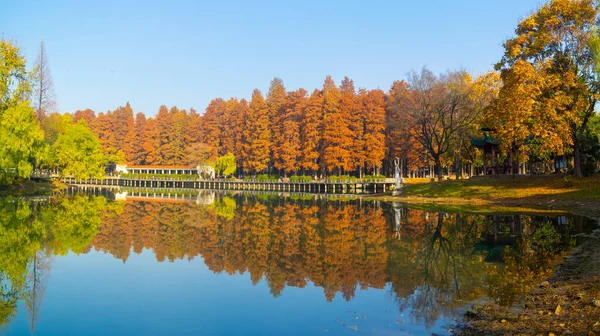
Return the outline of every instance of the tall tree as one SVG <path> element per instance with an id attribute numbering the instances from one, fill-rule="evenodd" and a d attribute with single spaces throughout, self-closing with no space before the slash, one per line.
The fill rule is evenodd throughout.
<path id="1" fill-rule="evenodd" d="M 345 76 L 340 85 L 340 92 L 341 96 L 340 101 L 340 114 L 346 117 L 349 131 L 348 135 L 351 135 L 351 142 L 349 148 L 349 155 L 350 161 L 348 165 L 348 169 L 359 170 L 359 175 L 362 174 L 362 169 L 365 162 L 365 158 L 364 119 L 365 115 L 360 105 L 359 98 L 356 93 L 353 80 Z"/>
<path id="2" fill-rule="evenodd" d="M 389 91 L 386 108 L 386 145 L 388 152 L 387 156 L 389 160 L 400 159 L 404 167 L 408 170 L 416 169 L 420 166 L 427 165 L 428 160 L 422 145 L 415 139 L 416 129 L 416 125 L 415 120 L 406 107 L 405 104 L 409 99 L 411 92 L 409 84 L 404 81 L 395 81 Z"/>
<path id="3" fill-rule="evenodd" d="M 569 131 L 570 139 L 566 145 L 572 146 L 574 157 L 574 172 L 577 177 L 582 176 L 581 163 L 581 143 L 594 110 L 600 89 L 597 78 L 594 74 L 595 63 L 589 41 L 596 32 L 599 9 L 594 0 L 552 0 L 542 6 L 537 11 L 521 21 L 515 30 L 516 36 L 504 43 L 505 53 L 502 59 L 496 66 L 497 70 L 509 71 L 523 61 L 531 64 L 545 76 L 544 84 L 536 98 L 540 103 L 536 108 L 543 110 L 544 117 L 537 122 L 556 125 L 563 124 Z M 563 137 L 555 136 L 557 141 Z"/>
<path id="4" fill-rule="evenodd" d="M 40 47 L 32 75 L 33 79 L 32 101 L 38 120 L 42 120 L 43 117 L 56 110 L 56 99 L 54 87 L 44 42 L 40 41 Z"/>
<path id="5" fill-rule="evenodd" d="M 378 174 L 382 164 L 386 152 L 385 139 L 385 94 L 380 90 L 370 90 L 365 94 L 361 95 L 362 99 L 361 104 L 361 110 L 364 116 L 364 161 L 366 165 L 372 169 L 374 174 Z"/>
<path id="6" fill-rule="evenodd" d="M 241 168 L 246 157 L 244 150 L 244 140 L 245 142 L 244 133 L 245 123 L 249 108 L 248 102 L 244 99 L 239 100 L 235 99 L 230 99 L 227 103 L 227 127 L 228 137 L 232 143 L 231 144 L 231 148 L 227 148 L 227 151 L 233 153 L 236 159 L 237 166 Z"/>
<path id="7" fill-rule="evenodd" d="M 156 149 L 156 164 L 173 164 L 169 162 L 172 150 L 171 149 L 172 145 L 170 139 L 171 139 L 172 121 L 172 115 L 169 110 L 166 106 L 162 105 L 159 110 L 155 118 L 156 123 L 156 139 L 158 143 L 158 147 Z"/>
<path id="8" fill-rule="evenodd" d="M 222 156 L 221 149 L 222 145 L 221 141 L 223 137 L 224 117 L 226 109 L 226 102 L 221 98 L 216 98 L 211 101 L 205 111 L 202 117 L 202 142 L 217 149 Z"/>
<path id="9" fill-rule="evenodd" d="M 28 101 L 24 101 L 12 106 L 5 110 L 0 115 L 0 184 L 8 184 L 13 182 L 17 178 L 29 178 L 34 168 L 32 162 L 40 156 L 44 138 L 44 134 L 35 118 L 35 113 Z"/>
<path id="10" fill-rule="evenodd" d="M 271 133 L 268 127 L 269 113 L 268 105 L 259 90 L 255 89 L 252 95 L 252 99 L 250 103 L 244 132 L 245 142 L 245 149 L 246 157 L 244 169 L 248 171 L 257 173 L 265 170 L 268 166 L 271 143 Z"/>
<path id="11" fill-rule="evenodd" d="M 157 124 L 156 118 L 151 118 L 146 121 L 144 126 L 142 135 L 141 144 L 144 154 L 144 164 L 153 165 L 161 164 L 160 149 L 160 134 L 158 129 Z"/>
<path id="12" fill-rule="evenodd" d="M 20 49 L 7 40 L 0 39 L 0 115 L 8 108 L 12 106 L 16 106 L 19 102 L 25 100 L 26 97 L 29 97 L 31 90 L 29 79 L 27 75 L 25 57 L 20 53 Z"/>
<path id="13" fill-rule="evenodd" d="M 320 156 L 319 149 L 322 139 L 322 133 L 321 133 L 323 118 L 323 98 L 320 90 L 315 89 L 308 99 L 307 104 L 302 113 L 302 118 L 300 124 L 300 140 L 301 146 L 300 167 L 304 170 L 315 172 L 319 169 L 318 160 Z"/>
<path id="14" fill-rule="evenodd" d="M 438 180 L 442 180 L 442 158 L 448 151 L 458 131 L 467 126 L 480 116 L 485 106 L 475 104 L 470 100 L 472 92 L 472 81 L 468 73 L 461 71 L 451 72 L 437 77 L 430 70 L 423 68 L 420 73 L 412 71 L 409 81 L 411 88 L 411 94 L 407 96 L 404 105 L 410 115 L 415 121 L 416 125 L 415 138 L 425 149 L 437 167 Z"/>
<path id="15" fill-rule="evenodd" d="M 331 171 L 337 170 L 338 173 L 343 173 L 344 169 L 352 169 L 352 165 L 350 151 L 353 141 L 349 125 L 350 116 L 345 114 L 340 108 L 341 93 L 336 86 L 331 76 L 327 76 L 323 86 L 323 137 L 321 153 L 322 164 L 322 168 Z"/>
<path id="16" fill-rule="evenodd" d="M 299 162 L 301 154 L 300 125 L 303 111 L 305 110 L 307 103 L 307 92 L 303 89 L 299 89 L 288 93 L 285 107 L 282 112 L 278 120 L 280 124 L 279 132 L 279 136 L 276 138 L 278 142 L 276 146 L 278 155 L 276 156 L 275 167 L 285 173 L 283 174 L 294 172 L 299 169 Z"/>
<path id="17" fill-rule="evenodd" d="M 139 165 L 146 164 L 146 152 L 143 146 L 144 140 L 144 133 L 146 125 L 147 120 L 145 116 L 142 112 L 137 112 L 135 119 L 135 143 L 133 161 L 134 163 Z"/>
<path id="18" fill-rule="evenodd" d="M 138 151 L 139 145 L 137 127 L 135 119 L 134 120 L 133 115 L 131 119 L 128 118 L 128 123 L 127 128 L 123 142 L 123 146 L 122 150 L 128 163 L 135 163 L 138 156 Z"/>
<path id="19" fill-rule="evenodd" d="M 283 81 L 279 78 L 276 77 L 271 81 L 266 100 L 268 107 L 268 122 L 267 126 L 271 131 L 271 148 L 269 149 L 270 165 L 281 161 L 280 157 L 282 152 L 280 147 L 283 145 L 284 139 L 282 132 L 285 111 L 286 95 L 286 90 Z"/>

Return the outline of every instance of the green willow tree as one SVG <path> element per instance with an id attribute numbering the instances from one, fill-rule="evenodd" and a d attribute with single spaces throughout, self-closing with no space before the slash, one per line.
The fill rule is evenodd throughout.
<path id="1" fill-rule="evenodd" d="M 237 168 L 235 156 L 231 153 L 228 153 L 227 155 L 217 158 L 214 166 L 216 171 L 218 175 L 224 175 L 227 177 L 233 175 L 236 171 Z"/>

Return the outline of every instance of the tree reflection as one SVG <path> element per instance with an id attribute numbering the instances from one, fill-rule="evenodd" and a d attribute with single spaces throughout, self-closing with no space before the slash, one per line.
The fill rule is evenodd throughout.
<path id="1" fill-rule="evenodd" d="M 53 258 L 57 254 L 63 255 L 70 251 L 81 253 L 89 246 L 102 221 L 102 215 L 107 214 L 110 208 L 104 197 L 84 196 L 65 197 L 60 195 L 52 197 L 41 204 L 24 199 L 7 198 L 0 200 L 0 271 L 0 327 L 6 324 L 15 314 L 18 300 L 23 300 L 28 313 L 31 332 L 35 333 L 35 326 L 39 318 L 41 304 L 44 296 Z"/>
<path id="2" fill-rule="evenodd" d="M 37 204 L 22 200 L 0 200 L 0 286 L 0 324 L 6 324 L 15 313 L 17 302 L 23 300 L 28 311 L 32 334 L 39 316 L 53 257 L 69 253 L 82 254 L 92 249 L 109 253 L 124 262 L 133 254 L 150 248 L 159 262 L 201 257 L 208 268 L 215 273 L 248 274 L 253 285 L 263 280 L 268 284 L 272 296 L 279 297 L 290 286 L 302 288 L 310 283 L 322 288 L 326 300 L 331 301 L 338 295 L 345 300 L 353 300 L 358 290 L 373 288 L 382 289 L 388 286 L 401 311 L 409 310 L 414 321 L 430 326 L 442 317 L 454 314 L 465 303 L 487 295 L 502 304 L 511 304 L 542 276 L 547 276 L 553 259 L 573 244 L 572 233 L 583 231 L 583 224 L 567 217 L 552 219 L 538 216 L 445 214 L 405 208 L 397 203 L 388 208 L 375 203 L 248 195 L 214 195 L 210 203 L 173 201 L 108 202 L 105 197 L 76 194 L 68 197 L 56 196 Z"/>

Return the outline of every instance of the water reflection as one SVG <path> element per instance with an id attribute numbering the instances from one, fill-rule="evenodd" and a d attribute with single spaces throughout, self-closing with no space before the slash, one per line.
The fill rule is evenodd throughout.
<path id="1" fill-rule="evenodd" d="M 83 253 L 101 226 L 103 216 L 116 213 L 115 209 L 123 207 L 119 203 L 108 203 L 103 196 L 76 195 L 71 197 L 54 197 L 39 201 L 11 198 L 0 199 L 0 260 L 0 326 L 5 325 L 15 314 L 18 301 L 23 300 L 28 313 L 31 332 L 35 332 L 35 326 L 40 314 L 39 309 L 45 293 L 47 280 L 49 276 L 54 255 L 63 255 L 70 251 Z"/>
<path id="2" fill-rule="evenodd" d="M 132 253 L 141 253 L 143 249 L 151 249 L 159 262 L 200 257 L 212 272 L 234 275 L 248 273 L 253 285 L 265 278 L 273 297 L 281 296 L 287 286 L 303 288 L 310 283 L 322 288 L 325 299 L 330 302 L 338 295 L 351 301 L 359 290 L 388 288 L 400 311 L 410 311 L 413 322 L 430 326 L 443 317 L 453 316 L 462 305 L 487 295 L 502 304 L 511 304 L 541 278 L 548 275 L 553 260 L 576 243 L 575 233 L 587 231 L 591 223 L 580 217 L 566 216 L 555 217 L 524 215 L 475 215 L 439 213 L 407 208 L 400 205 L 337 199 L 316 199 L 312 196 L 281 197 L 276 195 L 183 194 L 165 197 L 116 195 L 120 202 L 111 202 L 115 194 L 92 194 L 69 193 L 42 200 L 0 199 L 0 279 L 2 296 L 0 302 L 0 325 L 6 325 L 15 315 L 19 299 L 23 301 L 28 312 L 30 328 L 34 332 L 54 258 L 68 253 L 85 254 L 92 249 L 111 254 L 125 263 Z"/>

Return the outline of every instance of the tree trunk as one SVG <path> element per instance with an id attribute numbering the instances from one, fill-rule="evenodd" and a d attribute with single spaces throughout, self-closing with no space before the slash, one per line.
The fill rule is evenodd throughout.
<path id="1" fill-rule="evenodd" d="M 574 174 L 577 178 L 584 176 L 582 175 L 581 162 L 581 143 L 578 135 L 575 135 L 573 141 L 574 139 Z"/>
<path id="2" fill-rule="evenodd" d="M 443 179 L 443 172 L 441 164 L 441 160 L 439 156 L 435 158 L 435 165 L 437 168 L 438 181 L 442 181 Z"/>

